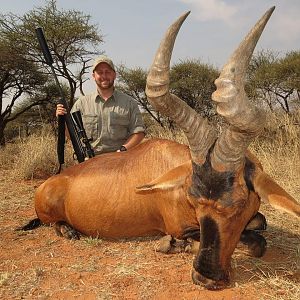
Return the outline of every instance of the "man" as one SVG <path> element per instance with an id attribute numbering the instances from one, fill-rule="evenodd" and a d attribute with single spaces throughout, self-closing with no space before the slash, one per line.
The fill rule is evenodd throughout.
<path id="1" fill-rule="evenodd" d="M 116 77 L 116 73 L 114 65 L 111 59 L 104 55 L 101 55 L 95 60 L 92 71 L 92 76 L 96 84 L 97 88 L 96 92 L 86 96 L 81 96 L 75 103 L 70 112 L 79 110 L 81 113 L 85 129 L 88 137 L 91 138 L 91 143 L 96 155 L 102 153 L 118 151 L 126 151 L 140 143 L 145 136 L 143 120 L 137 104 L 131 97 L 115 89 L 114 84 Z M 57 104 L 56 115 L 62 115 L 66 113 L 66 109 L 60 104 Z"/>

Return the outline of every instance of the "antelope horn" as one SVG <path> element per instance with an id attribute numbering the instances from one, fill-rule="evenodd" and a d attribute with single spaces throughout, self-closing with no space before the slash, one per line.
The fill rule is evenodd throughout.
<path id="1" fill-rule="evenodd" d="M 258 110 L 255 106 L 251 105 L 246 95 L 244 88 L 246 73 L 252 54 L 265 26 L 274 10 L 276 8 L 272 6 L 255 25 L 232 55 L 223 68 L 219 77 L 215 82 L 217 89 L 213 94 L 212 98 L 217 104 L 217 110 L 218 114 L 224 117 L 230 125 L 221 135 L 216 142 L 214 149 L 211 155 L 211 162 L 214 169 L 218 171 L 228 171 L 235 170 L 243 163 L 246 150 L 251 142 L 260 132 L 264 128 L 265 118 L 263 113 Z"/>
<path id="2" fill-rule="evenodd" d="M 183 130 L 188 140 L 192 158 L 193 161 L 199 164 L 204 164 L 208 150 L 216 139 L 216 135 L 214 129 L 209 125 L 207 121 L 198 114 L 189 106 L 175 95 L 170 94 L 169 89 L 169 81 L 170 63 L 172 52 L 177 34 L 182 24 L 190 12 L 187 12 L 181 16 L 170 26 L 160 44 L 147 77 L 146 92 L 147 97 L 153 108 L 170 118 Z"/>

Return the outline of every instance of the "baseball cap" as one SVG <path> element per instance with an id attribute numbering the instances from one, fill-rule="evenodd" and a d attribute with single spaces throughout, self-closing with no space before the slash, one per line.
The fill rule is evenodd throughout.
<path id="1" fill-rule="evenodd" d="M 104 55 L 100 55 L 99 57 L 95 59 L 93 66 L 92 72 L 94 72 L 95 68 L 101 63 L 105 63 L 109 65 L 114 72 L 115 70 L 115 68 L 113 63 L 111 59 L 108 57 Z"/>

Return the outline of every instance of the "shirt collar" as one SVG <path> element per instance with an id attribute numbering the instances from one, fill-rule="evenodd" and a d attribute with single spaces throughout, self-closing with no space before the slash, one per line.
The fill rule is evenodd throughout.
<path id="1" fill-rule="evenodd" d="M 95 101 L 95 102 L 99 101 L 98 102 L 100 101 L 105 102 L 103 98 L 98 94 L 97 89 L 93 94 L 93 98 Z M 112 95 L 107 101 L 111 102 L 112 101 L 116 101 L 117 93 L 116 89 L 114 89 L 114 91 Z"/>

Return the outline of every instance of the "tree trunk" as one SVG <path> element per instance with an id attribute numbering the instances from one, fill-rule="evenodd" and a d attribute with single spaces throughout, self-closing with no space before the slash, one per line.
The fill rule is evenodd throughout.
<path id="1" fill-rule="evenodd" d="M 2 125 L 4 124 L 0 124 L 0 148 L 4 148 L 5 144 L 5 140 L 4 131 L 5 126 Z"/>
<path id="2" fill-rule="evenodd" d="M 288 114 L 290 113 L 289 105 L 287 97 L 284 98 L 285 108 L 287 109 L 285 109 Z"/>

